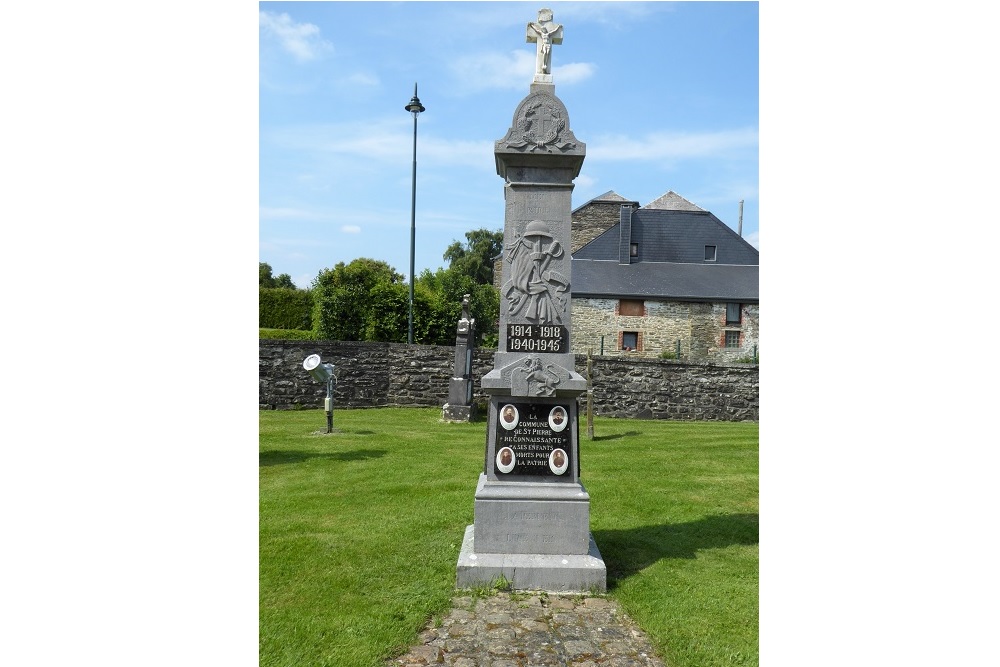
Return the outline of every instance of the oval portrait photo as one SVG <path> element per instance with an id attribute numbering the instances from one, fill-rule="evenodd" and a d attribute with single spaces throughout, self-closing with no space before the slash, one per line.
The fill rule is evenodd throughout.
<path id="1" fill-rule="evenodd" d="M 500 422 L 504 429 L 511 430 L 515 428 L 519 420 L 518 410 L 512 404 L 507 404 L 500 410 Z"/>
<path id="2" fill-rule="evenodd" d="M 550 454 L 549 461 L 549 466 L 553 473 L 560 475 L 566 471 L 568 467 L 568 457 L 563 449 L 556 449 Z"/>
<path id="3" fill-rule="evenodd" d="M 568 422 L 568 416 L 565 408 L 561 406 L 555 406 L 550 412 L 548 422 L 551 429 L 556 432 L 560 432 L 565 429 Z"/>
<path id="4" fill-rule="evenodd" d="M 516 464 L 516 458 L 511 448 L 509 447 L 504 447 L 497 453 L 496 461 L 497 469 L 503 473 L 508 473 L 513 469 Z"/>

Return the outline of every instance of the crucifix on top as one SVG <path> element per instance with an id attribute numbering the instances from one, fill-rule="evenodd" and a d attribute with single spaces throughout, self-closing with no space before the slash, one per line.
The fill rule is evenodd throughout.
<path id="1" fill-rule="evenodd" d="M 536 67 L 534 82 L 539 83 L 552 83 L 551 56 L 551 47 L 555 44 L 561 44 L 563 40 L 563 34 L 562 25 L 553 22 L 553 13 L 551 9 L 543 8 L 538 11 L 538 22 L 531 22 L 527 23 L 526 42 L 531 43 L 536 43 Z"/>

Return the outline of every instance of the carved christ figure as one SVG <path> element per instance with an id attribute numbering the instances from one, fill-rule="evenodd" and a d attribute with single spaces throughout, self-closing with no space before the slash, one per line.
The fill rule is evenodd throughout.
<path id="1" fill-rule="evenodd" d="M 550 9 L 544 8 L 539 11 L 537 22 L 528 22 L 527 27 L 526 41 L 530 43 L 536 43 L 536 75 L 551 74 L 551 45 L 556 44 L 561 44 L 563 40 L 562 25 L 553 22 L 553 14 Z"/>

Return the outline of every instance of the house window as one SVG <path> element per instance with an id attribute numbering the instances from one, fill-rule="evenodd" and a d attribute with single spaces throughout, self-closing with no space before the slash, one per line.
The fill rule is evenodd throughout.
<path id="1" fill-rule="evenodd" d="M 638 332 L 622 332 L 622 342 L 621 347 L 623 351 L 633 351 L 637 350 L 638 344 Z"/>
<path id="2" fill-rule="evenodd" d="M 726 318 L 726 326 L 739 326 L 741 323 L 741 304 L 737 303 L 727 303 Z"/>
<path id="3" fill-rule="evenodd" d="M 619 302 L 619 310 L 618 314 L 622 316 L 645 316 L 644 300 L 635 300 L 621 299 Z"/>
<path id="4" fill-rule="evenodd" d="M 705 245 L 705 261 L 716 261 L 717 246 L 713 245 Z"/>
<path id="5" fill-rule="evenodd" d="M 725 331 L 725 348 L 740 348 L 740 331 Z"/>
<path id="6" fill-rule="evenodd" d="M 638 255 L 638 243 L 631 243 L 630 246 L 630 257 L 637 257 Z"/>

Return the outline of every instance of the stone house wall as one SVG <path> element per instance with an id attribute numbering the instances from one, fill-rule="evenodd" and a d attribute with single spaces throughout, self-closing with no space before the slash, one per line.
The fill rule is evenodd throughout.
<path id="1" fill-rule="evenodd" d="M 571 230 L 571 254 L 589 243 L 619 222 L 621 205 L 629 202 L 623 199 L 617 200 L 595 200 L 573 212 Z"/>
<path id="2" fill-rule="evenodd" d="M 389 406 L 444 406 L 454 365 L 455 347 L 379 343 L 322 341 L 259 340 L 259 409 L 322 409 L 326 387 L 315 381 L 302 367 L 304 358 L 315 353 L 336 367 L 335 408 L 367 408 Z M 759 411 L 758 366 L 743 364 L 722 365 L 685 363 L 634 357 L 596 356 L 592 357 L 593 391 L 596 415 L 623 417 L 690 420 L 757 421 Z M 487 401 L 479 383 L 482 377 L 493 368 L 494 349 L 475 349 L 473 355 L 474 401 Z M 586 376 L 586 355 L 575 356 L 576 371 Z M 580 397 L 581 409 L 585 403 L 585 396 Z"/>
<path id="3" fill-rule="evenodd" d="M 625 356 L 641 358 L 659 358 L 662 351 L 676 352 L 677 340 L 681 342 L 681 360 L 694 361 L 733 362 L 741 358 L 752 357 L 756 347 L 759 356 L 759 304 L 743 304 L 740 326 L 726 326 L 726 303 L 698 303 L 645 300 L 644 316 L 619 315 L 618 299 L 596 298 L 572 298 L 572 351 L 583 355 L 590 349 L 595 354 L 600 353 L 603 336 L 603 354 L 607 356 Z M 622 346 L 622 332 L 638 332 L 639 345 L 636 351 L 623 351 Z M 740 345 L 736 348 L 726 348 L 726 331 L 739 331 Z"/>

